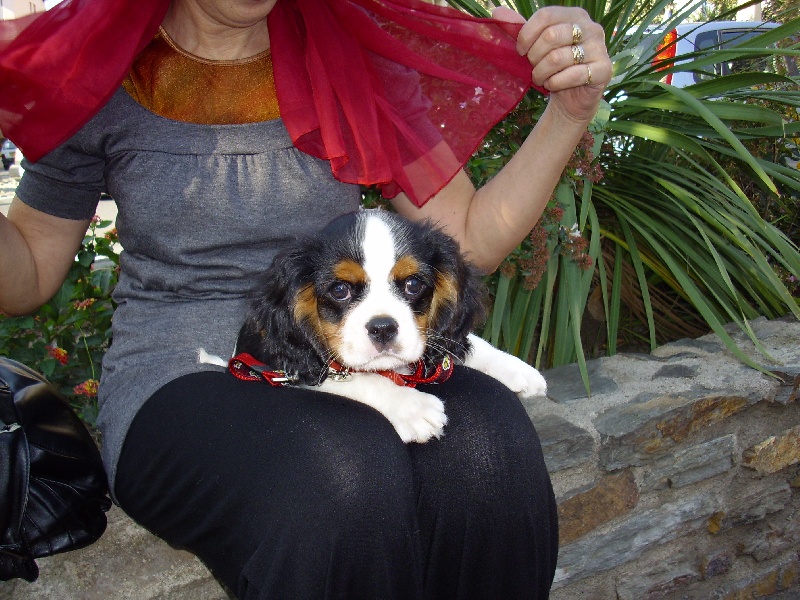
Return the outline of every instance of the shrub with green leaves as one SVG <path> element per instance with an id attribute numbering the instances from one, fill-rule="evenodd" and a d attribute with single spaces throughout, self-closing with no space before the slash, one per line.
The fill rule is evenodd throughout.
<path id="1" fill-rule="evenodd" d="M 585 359 L 587 348 L 612 355 L 620 343 L 639 338 L 646 350 L 672 338 L 715 331 L 737 357 L 754 366 L 724 329 L 727 323 L 735 323 L 760 347 L 748 323 L 758 316 L 800 315 L 798 300 L 791 291 L 800 275 L 800 250 L 780 227 L 792 227 L 786 213 L 796 212 L 800 171 L 784 164 L 774 152 L 760 153 L 763 148 L 785 147 L 800 131 L 800 84 L 782 72 L 738 72 L 679 89 L 662 81 L 663 75 L 676 70 L 703 71 L 717 62 L 764 57 L 773 65 L 781 55 L 799 61 L 798 17 L 730 49 L 703 49 L 666 61 L 657 61 L 659 36 L 649 36 L 656 25 L 668 30 L 686 20 L 703 2 L 694 2 L 668 13 L 669 0 L 643 4 L 637 0 L 564 1 L 492 0 L 490 4 L 510 6 L 527 18 L 541 6 L 559 4 L 582 7 L 604 28 L 614 73 L 590 132 L 595 140 L 589 169 L 567 169 L 551 203 L 562 217 L 559 228 L 548 231 L 545 257 L 530 255 L 545 251 L 541 241 L 526 240 L 494 280 L 495 304 L 484 337 L 542 368 L 578 361 L 587 383 Z M 534 95 L 500 124 L 474 158 L 471 171 L 477 183 L 500 168 L 541 112 L 544 100 Z M 563 249 L 563 231 L 579 234 L 594 268 L 584 271 Z M 490 14 L 477 0 L 448 0 L 453 4 L 482 17 Z M 530 290 L 531 265 L 543 268 L 540 283 Z M 586 315 L 591 313 L 600 327 L 587 327 Z M 602 179 L 592 172 L 601 168 Z"/>

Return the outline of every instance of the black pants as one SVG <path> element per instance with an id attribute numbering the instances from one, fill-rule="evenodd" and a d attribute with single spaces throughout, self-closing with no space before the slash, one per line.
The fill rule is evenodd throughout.
<path id="1" fill-rule="evenodd" d="M 534 428 L 515 395 L 496 381 L 471 369 L 459 368 L 446 384 L 419 388 L 443 398 L 449 419 L 443 438 L 423 444 L 403 444 L 388 421 L 374 409 L 350 400 L 314 391 L 242 382 L 223 372 L 188 375 L 167 385 L 149 400 L 134 421 L 120 459 L 115 490 L 120 506 L 134 519 L 173 545 L 192 551 L 241 599 L 358 600 L 547 598 L 554 573 L 557 554 L 557 520 L 554 497 Z"/>

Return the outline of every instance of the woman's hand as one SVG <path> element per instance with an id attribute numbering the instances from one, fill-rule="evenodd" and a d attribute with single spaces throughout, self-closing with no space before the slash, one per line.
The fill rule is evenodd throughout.
<path id="1" fill-rule="evenodd" d="M 537 10 L 527 22 L 517 13 L 505 7 L 497 7 L 491 16 L 502 21 L 524 23 L 517 40 L 517 49 L 520 55 L 526 55 L 532 66 L 532 79 L 534 83 L 550 91 L 550 105 L 566 117 L 587 124 L 594 116 L 605 89 L 612 75 L 612 65 L 606 49 L 604 32 L 601 26 L 591 20 L 587 12 L 581 8 L 551 6 Z"/>

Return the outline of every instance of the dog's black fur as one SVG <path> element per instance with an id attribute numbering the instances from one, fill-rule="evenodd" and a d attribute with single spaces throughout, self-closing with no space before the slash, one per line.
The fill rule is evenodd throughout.
<path id="1" fill-rule="evenodd" d="M 330 350 L 306 318 L 297 323 L 294 312 L 295 302 L 303 289 L 312 285 L 320 316 L 335 323 L 346 309 L 327 296 L 335 280 L 330 270 L 345 257 L 362 265 L 363 259 L 360 243 L 363 210 L 338 217 L 319 233 L 300 239 L 278 254 L 255 288 L 254 301 L 239 334 L 236 351 L 248 353 L 271 369 L 284 371 L 306 385 L 317 385 L 327 377 Z M 428 287 L 427 291 L 411 305 L 415 312 L 429 310 L 437 273 L 450 274 L 458 289 L 458 302 L 440 304 L 433 320 L 429 325 L 429 337 L 436 343 L 428 344 L 422 360 L 429 369 L 440 363 L 446 354 L 462 361 L 471 348 L 467 336 L 485 317 L 487 293 L 479 271 L 462 257 L 457 242 L 431 223 L 415 223 L 387 211 L 381 211 L 381 218 L 388 222 L 399 241 L 398 256 L 409 253 L 423 266 L 418 276 Z M 363 290 L 355 290 L 354 303 Z"/>

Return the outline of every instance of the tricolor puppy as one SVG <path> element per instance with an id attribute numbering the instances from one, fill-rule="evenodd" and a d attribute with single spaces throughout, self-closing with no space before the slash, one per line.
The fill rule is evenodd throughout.
<path id="1" fill-rule="evenodd" d="M 257 286 L 257 297 L 239 334 L 235 356 L 229 364 L 233 373 L 243 379 L 253 378 L 314 387 L 368 404 L 384 414 L 405 442 L 423 442 L 442 435 L 447 420 L 443 403 L 434 395 L 415 389 L 416 383 L 443 381 L 451 374 L 453 360 L 493 376 L 522 396 L 544 395 L 546 383 L 537 370 L 517 358 L 500 351 L 469 332 L 484 316 L 485 290 L 478 271 L 463 259 L 456 242 L 433 225 L 414 223 L 385 210 L 361 210 L 336 219 L 321 232 L 297 242 L 278 255 Z"/>

